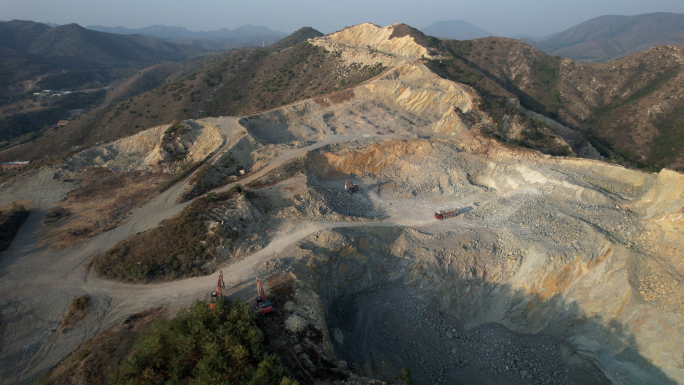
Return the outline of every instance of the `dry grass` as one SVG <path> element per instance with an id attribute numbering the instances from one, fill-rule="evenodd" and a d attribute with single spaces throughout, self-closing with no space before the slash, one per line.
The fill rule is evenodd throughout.
<path id="1" fill-rule="evenodd" d="M 75 298 L 71 301 L 63 318 L 60 324 L 60 332 L 64 333 L 77 325 L 88 316 L 90 307 L 90 297 L 87 295 L 83 295 Z"/>
<path id="2" fill-rule="evenodd" d="M 153 174 L 143 175 L 139 172 L 125 172 L 117 173 L 105 168 L 92 168 L 87 170 L 80 181 L 81 188 L 70 193 L 67 198 L 47 213 L 44 222 L 48 225 L 42 241 L 54 248 L 59 249 L 72 246 L 119 225 L 127 214 L 159 192 L 171 177 L 163 174 Z"/>
<path id="3" fill-rule="evenodd" d="M 197 199 L 174 218 L 162 222 L 158 227 L 135 235 L 119 243 L 95 258 L 94 267 L 98 274 L 108 278 L 132 282 L 148 282 L 169 280 L 185 277 L 199 276 L 212 273 L 215 267 L 215 261 L 217 256 L 216 247 L 223 245 L 231 239 L 231 235 L 227 233 L 223 226 L 217 226 L 213 231 L 209 231 L 205 223 L 208 214 L 214 208 L 220 207 L 224 209 L 231 206 L 238 192 L 230 192 Z"/>

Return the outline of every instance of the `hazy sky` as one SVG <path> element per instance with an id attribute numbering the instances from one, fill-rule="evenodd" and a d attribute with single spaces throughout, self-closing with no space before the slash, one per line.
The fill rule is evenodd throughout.
<path id="1" fill-rule="evenodd" d="M 508 36 L 519 34 L 543 35 L 558 32 L 595 17 L 608 14 L 627 15 L 657 12 L 684 13 L 684 0 L 469 0 L 449 1 L 427 0 L 351 0 L 330 2 L 319 0 L 162 0 L 0 0 L 0 20 L 20 19 L 62 24 L 77 23 L 83 26 L 91 25 L 120 26 L 135 28 L 158 24 L 170 26 L 180 26 L 197 31 L 225 28 L 233 29 L 245 24 L 261 25 L 289 33 L 303 26 L 311 26 L 324 33 L 329 33 L 354 24 L 370 22 L 383 26 L 399 21 L 420 29 L 440 20 L 464 20 L 497 35 Z"/>

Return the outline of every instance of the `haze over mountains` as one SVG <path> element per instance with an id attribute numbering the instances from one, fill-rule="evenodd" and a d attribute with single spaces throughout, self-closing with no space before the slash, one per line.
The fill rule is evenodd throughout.
<path id="1" fill-rule="evenodd" d="M 288 35 L 281 31 L 274 31 L 262 26 L 244 25 L 233 30 L 225 28 L 212 31 L 191 31 L 183 27 L 158 25 L 134 29 L 122 27 L 105 27 L 97 25 L 85 27 L 89 29 L 104 32 L 122 34 L 122 35 L 139 34 L 153 37 L 177 43 L 194 45 L 202 48 L 216 51 L 220 51 L 247 46 L 258 45 L 269 45 Z"/>
<path id="2" fill-rule="evenodd" d="M 601 62 L 608 61 L 660 45 L 684 45 L 684 15 L 662 12 L 649 14 L 629 16 L 608 15 L 592 19 L 561 32 L 542 36 L 519 34 L 510 37 L 521 40 L 549 54 L 589 62 Z M 434 36 L 459 40 L 468 40 L 497 35 L 484 30 L 466 21 L 454 20 L 456 21 L 440 21 L 420 30 L 426 34 Z"/>
<path id="3" fill-rule="evenodd" d="M 495 35 L 478 27 L 468 22 L 460 20 L 453 20 L 451 21 L 439 21 L 427 27 L 420 29 L 424 34 L 432 36 L 460 40 L 468 40 L 491 36 Z"/>
<path id="4" fill-rule="evenodd" d="M 0 24 L 0 104 L 13 103 L 0 111 L 0 148 L 35 137 L 38 131 L 69 117 L 71 111 L 88 109 L 102 102 L 105 87 L 117 80 L 131 75 L 136 71 L 161 62 L 179 62 L 206 53 L 204 49 L 191 45 L 173 43 L 142 35 L 120 35 L 89 30 L 76 24 L 70 24 L 53 27 L 40 23 L 16 20 Z M 38 100 L 31 94 L 44 89 L 70 91 L 90 90 L 85 93 L 71 94 L 66 98 Z M 22 139 L 16 139 L 22 136 L 29 135 Z"/>
<path id="5" fill-rule="evenodd" d="M 653 13 L 644 15 L 628 16 L 602 16 L 588 21 L 566 30 L 548 39 L 533 43 L 536 48 L 550 54 L 583 61 L 596 62 L 606 61 L 621 57 L 660 45 L 684 45 L 684 15 L 669 13 Z"/>
<path id="6" fill-rule="evenodd" d="M 132 65 L 147 66 L 163 60 L 175 61 L 184 60 L 201 53 L 202 49 L 190 45 L 165 42 L 154 38 L 138 35 L 120 35 L 93 31 L 74 24 L 61 25 L 53 28 L 41 23 L 16 20 L 8 22 L 0 22 L 0 33 L 3 37 L 0 41 L 2 68 L 5 75 L 0 82 L 0 88 L 29 78 L 35 73 L 40 73 L 52 69 L 78 70 L 89 69 L 107 70 Z M 12 74 L 12 70 L 20 67 L 21 71 Z"/>

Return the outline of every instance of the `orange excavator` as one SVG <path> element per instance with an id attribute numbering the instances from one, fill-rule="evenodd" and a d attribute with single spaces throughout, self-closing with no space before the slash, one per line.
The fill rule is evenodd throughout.
<path id="1" fill-rule="evenodd" d="M 225 283 L 224 283 L 222 271 L 220 269 L 220 274 L 218 278 L 216 289 L 216 291 L 212 292 L 211 295 L 211 301 L 210 308 L 214 308 L 217 306 L 216 301 L 221 298 L 223 298 L 223 289 L 225 289 Z"/>
<path id="2" fill-rule="evenodd" d="M 257 276 L 256 280 L 257 286 L 258 295 L 256 298 L 256 305 L 261 314 L 267 314 L 273 311 L 274 309 L 270 301 L 266 297 L 260 278 Z"/>
<path id="3" fill-rule="evenodd" d="M 359 185 L 354 185 L 351 181 L 347 179 L 345 182 L 345 190 L 346 190 L 350 193 L 358 192 L 360 188 Z"/>

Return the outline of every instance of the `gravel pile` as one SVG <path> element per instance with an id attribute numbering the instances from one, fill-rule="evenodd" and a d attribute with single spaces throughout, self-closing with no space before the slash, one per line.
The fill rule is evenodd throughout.
<path id="1" fill-rule="evenodd" d="M 323 198 L 327 203 L 328 207 L 335 212 L 343 216 L 379 219 L 385 219 L 387 216 L 378 208 L 372 202 L 364 188 L 361 188 L 360 191 L 353 193 L 343 189 L 343 184 L 340 182 L 340 188 L 329 187 L 321 185 L 316 185 L 312 186 Z"/>

